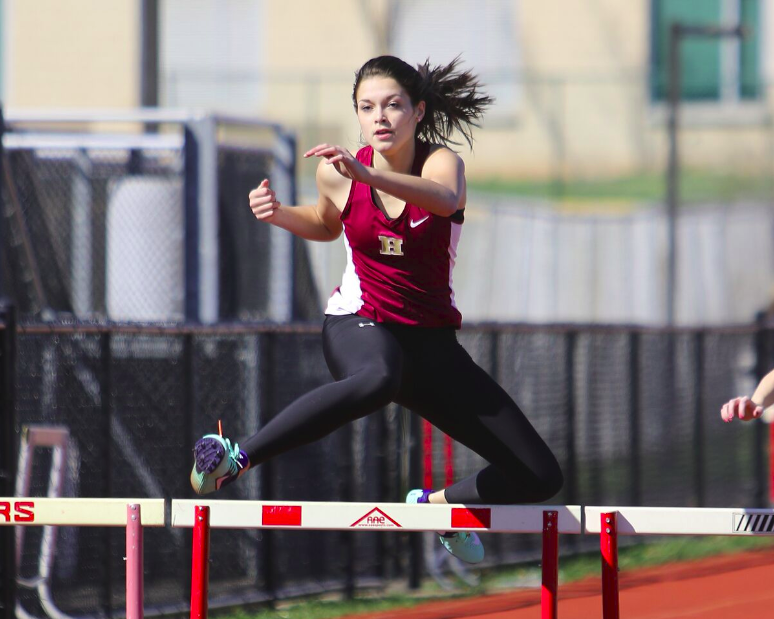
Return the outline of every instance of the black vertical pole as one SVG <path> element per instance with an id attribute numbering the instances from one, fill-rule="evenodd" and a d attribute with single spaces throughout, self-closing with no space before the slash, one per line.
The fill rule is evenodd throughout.
<path id="1" fill-rule="evenodd" d="M 631 493 L 630 500 L 634 506 L 641 505 L 641 456 L 640 433 L 640 381 L 639 362 L 640 334 L 632 330 L 629 337 L 629 361 L 630 395 L 629 409 L 630 413 L 630 458 L 631 476 L 630 485 Z"/>
<path id="2" fill-rule="evenodd" d="M 199 174 L 198 167 L 199 155 L 198 144 L 195 134 L 189 127 L 185 125 L 184 136 L 184 257 L 185 273 L 184 302 L 185 318 L 187 322 L 199 322 L 199 316 L 199 212 Z"/>
<path id="3" fill-rule="evenodd" d="M 111 400 L 112 386 L 112 372 L 111 335 L 110 331 L 105 331 L 100 335 L 102 384 L 101 388 L 101 399 L 103 463 L 103 496 L 109 498 L 113 496 L 112 489 L 111 463 L 113 462 L 111 455 L 112 448 L 111 427 L 112 404 Z M 104 527 L 105 552 L 103 580 L 105 593 L 104 606 L 104 611 L 107 617 L 112 617 L 112 557 L 110 540 L 112 536 L 112 530 Z"/>
<path id="4" fill-rule="evenodd" d="M 695 469 L 694 476 L 696 503 L 697 507 L 705 507 L 705 448 L 703 415 L 705 411 L 704 386 L 704 369 L 703 365 L 705 344 L 705 336 L 703 331 L 698 331 L 695 336 L 694 369 L 694 387 L 695 391 L 694 406 L 694 465 Z"/>
<path id="5" fill-rule="evenodd" d="M 197 427 L 196 423 L 197 413 L 196 405 L 194 349 L 193 333 L 185 333 L 183 337 L 182 358 L 183 374 L 183 438 L 184 461 L 190 467 L 193 463 L 193 446 L 199 437 L 196 433 Z M 186 592 L 187 599 L 191 599 L 191 575 L 187 574 L 185 570 L 181 570 L 181 590 Z M 193 550 L 193 536 L 185 536 L 184 556 L 191 557 Z M 184 475 L 188 472 L 184 470 L 180 472 Z M 171 499 L 171 495 L 163 497 Z M 212 432 L 209 428 L 206 432 Z"/>
<path id="6" fill-rule="evenodd" d="M 355 500 L 355 477 L 358 466 L 354 461 L 355 455 L 355 441 L 357 434 L 354 430 L 354 424 L 350 423 L 341 429 L 347 448 L 344 452 L 345 460 L 340 469 L 343 487 L 342 500 L 346 502 L 351 502 Z M 358 536 L 349 531 L 340 531 L 339 534 L 345 537 L 340 541 L 344 551 L 344 597 L 348 600 L 354 599 L 355 593 L 355 579 L 356 545 Z"/>
<path id="7" fill-rule="evenodd" d="M 498 385 L 502 385 L 501 367 L 500 358 L 500 339 L 503 333 L 498 329 L 491 329 L 490 336 L 489 372 L 492 378 L 496 381 Z M 497 565 L 502 562 L 503 556 L 503 548 L 501 544 L 496 544 L 489 554 Z"/>
<path id="8" fill-rule="evenodd" d="M 270 420 L 276 403 L 276 387 L 277 375 L 275 369 L 275 353 L 276 333 L 266 332 L 260 338 L 259 364 L 260 422 L 261 427 L 265 426 Z M 262 552 L 260 557 L 261 567 L 260 571 L 263 575 L 264 587 L 269 598 L 269 605 L 273 608 L 277 598 L 277 579 L 275 569 L 275 532 L 266 528 L 260 533 L 263 541 L 261 546 Z M 260 499 L 265 500 L 275 500 L 273 484 L 273 465 L 271 460 L 260 464 L 259 471 L 261 484 Z"/>
<path id="9" fill-rule="evenodd" d="M 681 77 L 680 46 L 682 31 L 680 24 L 672 24 L 669 31 L 669 53 L 668 57 L 669 69 L 668 111 L 668 134 L 669 144 L 667 174 L 667 207 L 668 239 L 667 248 L 668 252 L 667 271 L 666 310 L 666 322 L 670 327 L 674 325 L 676 310 L 676 266 L 677 262 L 676 239 L 677 209 L 679 198 L 679 188 L 678 119 L 680 99 Z"/>
<path id="10" fill-rule="evenodd" d="M 408 418 L 410 426 L 409 461 L 409 477 L 411 488 L 422 488 L 422 445 L 421 434 L 422 430 L 421 421 L 418 415 L 410 413 Z M 423 544 L 423 533 L 419 532 L 409 533 L 409 542 L 410 546 L 408 584 L 410 589 L 420 589 L 422 576 Z"/>
<path id="11" fill-rule="evenodd" d="M 576 420 L 575 397 L 575 352 L 576 334 L 573 330 L 565 335 L 565 354 L 566 408 L 565 412 L 567 433 L 566 440 L 567 468 L 564 472 L 566 493 L 566 500 L 568 504 L 576 504 L 578 500 L 576 434 L 575 430 Z"/>
<path id="12" fill-rule="evenodd" d="M 140 81 L 140 104 L 144 107 L 154 107 L 158 105 L 159 44 L 159 11 L 158 0 L 141 0 L 141 12 Z"/>
<path id="13" fill-rule="evenodd" d="M 16 352 L 16 311 L 12 305 L 6 305 L 0 308 L 0 318 L 2 325 L 0 332 L 0 496 L 14 496 L 16 458 L 15 368 Z M 0 530 L 0 586 L 0 619 L 11 619 L 15 618 L 16 582 L 15 545 L 14 527 L 4 525 Z"/>
<path id="14" fill-rule="evenodd" d="M 754 434 L 754 454 L 753 463 L 755 480 L 754 497 L 754 506 L 759 507 L 768 507 L 770 499 L 769 489 L 774 486 L 774 471 L 770 470 L 766 460 L 766 440 L 772 430 L 770 424 L 756 423 Z M 758 327 L 755 335 L 756 363 L 755 371 L 756 375 L 756 383 L 760 382 L 770 369 L 770 351 L 768 345 L 769 330 L 765 324 L 765 315 L 761 314 L 758 320 Z"/>
<path id="15" fill-rule="evenodd" d="M 5 252 L 3 248 L 7 248 L 8 244 L 5 233 L 5 224 L 3 212 L 3 197 L 5 193 L 4 155 L 3 144 L 3 138 L 5 131 L 3 112 L 2 105 L 0 105 L 0 299 L 5 299 L 9 294 L 8 288 L 9 284 L 5 278 L 7 266 Z"/>

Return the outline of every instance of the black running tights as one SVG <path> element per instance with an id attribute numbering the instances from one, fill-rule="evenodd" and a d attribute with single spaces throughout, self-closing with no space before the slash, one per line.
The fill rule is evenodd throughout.
<path id="1" fill-rule="evenodd" d="M 296 400 L 272 419 L 256 434 L 240 444 L 254 466 L 291 449 L 318 440 L 345 424 L 395 402 L 422 416 L 442 431 L 480 455 L 490 464 L 479 472 L 445 489 L 446 500 L 451 503 L 507 504 L 541 502 L 554 496 L 562 486 L 563 476 L 555 457 L 509 395 L 474 362 L 457 340 L 454 329 L 435 329 L 379 323 L 351 315 L 326 317 L 323 330 L 323 346 L 325 358 L 335 382 L 317 388 Z"/>

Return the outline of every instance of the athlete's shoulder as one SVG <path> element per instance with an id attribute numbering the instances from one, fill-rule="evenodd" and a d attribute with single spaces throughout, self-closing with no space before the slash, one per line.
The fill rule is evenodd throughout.
<path id="1" fill-rule="evenodd" d="M 458 154 L 446 146 L 441 144 L 428 144 L 429 151 L 424 165 L 424 169 L 437 169 L 442 168 L 464 170 L 464 161 Z"/>

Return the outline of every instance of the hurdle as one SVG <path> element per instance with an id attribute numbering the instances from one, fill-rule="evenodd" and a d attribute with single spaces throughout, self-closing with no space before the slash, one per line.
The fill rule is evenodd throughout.
<path id="1" fill-rule="evenodd" d="M 173 500 L 171 508 L 171 526 L 193 528 L 191 619 L 206 619 L 209 582 L 209 533 L 211 528 L 234 529 L 339 530 L 357 531 L 434 532 L 471 531 L 497 533 L 539 533 L 543 536 L 542 557 L 543 570 L 541 598 L 542 619 L 556 619 L 558 576 L 558 534 L 580 534 L 582 530 L 582 506 L 520 505 L 449 505 L 390 503 L 364 503 L 268 501 L 222 501 Z"/>
<path id="2" fill-rule="evenodd" d="M 401 503 L 359 503 L 268 501 L 218 501 L 172 500 L 171 526 L 193 528 L 191 619 L 207 619 L 209 534 L 211 528 L 238 529 L 431 531 L 457 531 L 470 530 L 495 533 L 541 533 L 542 541 L 541 619 L 557 619 L 558 565 L 558 534 L 599 534 L 601 566 L 603 619 L 619 619 L 618 535 L 774 535 L 774 509 L 586 506 L 510 505 L 409 505 Z"/>
<path id="3" fill-rule="evenodd" d="M 126 527 L 126 619 L 143 619 L 143 600 L 144 590 L 143 567 L 143 526 L 161 527 L 166 525 L 164 499 L 111 498 L 107 499 L 83 498 L 0 497 L 0 526 L 16 526 L 16 564 L 20 564 L 25 527 L 43 526 L 47 528 L 53 541 L 54 527 L 63 526 L 88 527 Z M 40 603 L 50 616 L 62 616 L 53 603 L 48 586 L 53 560 L 54 549 L 52 543 L 41 555 L 39 562 L 39 577 L 26 584 L 31 588 L 37 588 Z M 21 617 L 26 614 L 17 607 L 17 614 Z"/>
<path id="4" fill-rule="evenodd" d="M 774 509 L 720 508 L 631 507 L 585 506 L 584 511 L 584 534 L 600 534 L 600 551 L 602 563 L 602 587 L 603 619 L 620 619 L 619 601 L 617 540 L 619 535 L 713 535 L 774 536 Z"/>

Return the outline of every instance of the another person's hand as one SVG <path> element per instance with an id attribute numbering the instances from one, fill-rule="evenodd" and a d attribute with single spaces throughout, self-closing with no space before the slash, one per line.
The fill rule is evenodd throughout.
<path id="1" fill-rule="evenodd" d="M 334 145 L 323 144 L 315 146 L 304 154 L 304 158 L 313 157 L 321 157 L 326 159 L 326 163 L 334 165 L 335 169 L 343 176 L 350 179 L 358 181 L 362 180 L 365 172 L 365 166 L 359 161 L 346 149 L 340 146 Z"/>
<path id="2" fill-rule="evenodd" d="M 721 417 L 725 423 L 731 422 L 734 418 L 738 418 L 743 421 L 748 421 L 759 418 L 763 415 L 763 407 L 754 403 L 748 396 L 743 396 L 732 399 L 721 407 Z"/>
<path id="3" fill-rule="evenodd" d="M 257 219 L 263 221 L 270 222 L 276 211 L 282 205 L 276 199 L 275 192 L 269 188 L 269 179 L 264 179 L 257 188 L 253 189 L 249 194 L 249 202 L 251 210 Z"/>

